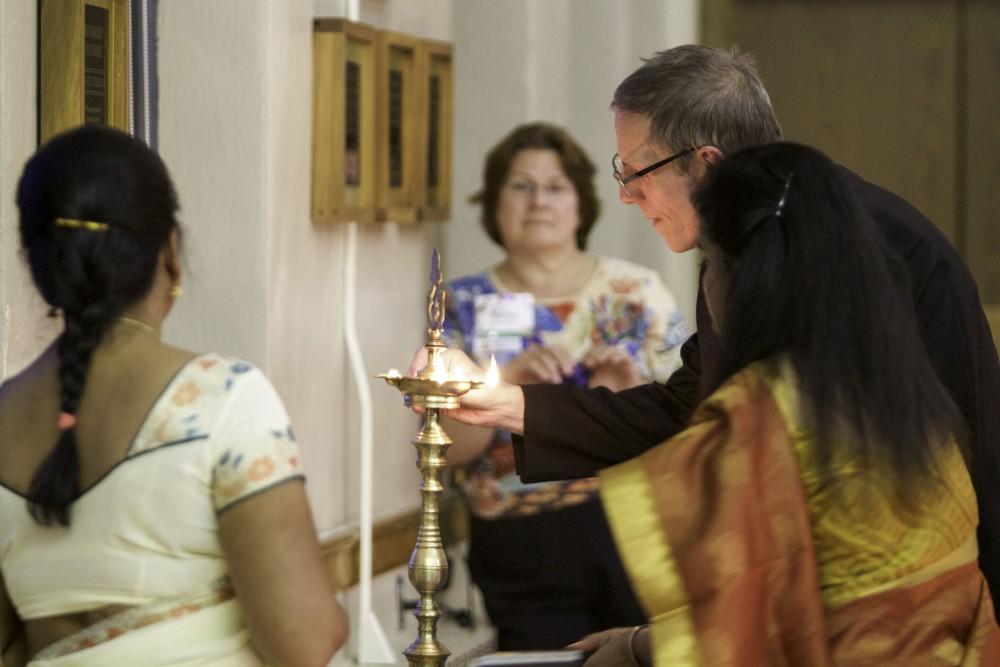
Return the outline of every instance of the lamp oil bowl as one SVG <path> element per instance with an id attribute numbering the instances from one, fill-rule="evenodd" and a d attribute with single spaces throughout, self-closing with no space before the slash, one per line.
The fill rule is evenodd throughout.
<path id="1" fill-rule="evenodd" d="M 440 382 L 412 377 L 394 377 L 390 374 L 380 374 L 376 377 L 384 379 L 387 383 L 398 388 L 404 395 L 404 403 L 408 406 L 420 406 L 428 408 L 445 409 L 459 408 L 459 397 L 471 389 L 481 388 L 485 384 L 481 381 L 461 380 L 447 380 Z"/>
<path id="2" fill-rule="evenodd" d="M 472 389 L 481 388 L 487 384 L 482 381 L 448 377 L 443 371 L 435 375 L 433 371 L 429 373 L 423 373 L 433 365 L 429 363 L 416 377 L 406 377 L 392 371 L 377 375 L 404 394 L 404 403 L 408 406 L 419 406 L 427 408 L 442 409 L 458 408 L 460 396 Z"/>
<path id="3" fill-rule="evenodd" d="M 431 287 L 428 295 L 427 316 L 428 326 L 427 365 L 414 376 L 408 377 L 393 371 L 376 376 L 403 392 L 405 405 L 426 407 L 421 431 L 410 441 L 418 450 L 417 466 L 421 474 L 422 509 L 416 545 L 410 557 L 408 570 L 410 582 L 419 594 L 419 601 L 414 614 L 418 621 L 418 637 L 403 651 L 409 664 L 427 667 L 442 667 L 451 653 L 437 640 L 437 622 L 442 614 L 433 597 L 447 579 L 448 563 L 441 536 L 439 517 L 439 495 L 444 488 L 440 476 L 446 466 L 445 453 L 452 442 L 440 425 L 439 409 L 459 408 L 460 396 L 470 390 L 484 386 L 485 382 L 458 377 L 450 377 L 441 358 L 445 346 L 442 340 L 445 294 L 442 285 L 439 254 L 435 248 L 432 256 Z"/>

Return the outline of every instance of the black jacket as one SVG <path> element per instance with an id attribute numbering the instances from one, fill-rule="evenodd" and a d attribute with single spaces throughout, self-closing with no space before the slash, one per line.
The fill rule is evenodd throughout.
<path id="1" fill-rule="evenodd" d="M 842 176 L 875 221 L 885 243 L 907 266 L 922 336 L 937 373 L 969 423 L 973 458 L 972 478 L 978 495 L 980 564 L 1000 613 L 1000 364 L 973 278 L 952 245 L 928 219 L 899 197 L 844 169 Z M 525 385 L 525 434 L 514 439 L 517 470 L 524 482 L 592 476 L 601 468 L 629 459 L 666 440 L 685 427 L 698 401 L 701 369 L 718 355 L 719 341 L 713 331 L 701 289 L 697 305 L 697 333 L 687 340 L 680 351 L 684 365 L 663 384 L 653 383 L 617 393 L 601 388 L 588 390 L 559 385 Z"/>

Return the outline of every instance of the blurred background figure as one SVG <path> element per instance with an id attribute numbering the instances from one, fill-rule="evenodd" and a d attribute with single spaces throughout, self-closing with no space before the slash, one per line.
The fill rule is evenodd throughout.
<path id="1" fill-rule="evenodd" d="M 0 390 L 0 561 L 6 593 L 2 601 L 9 618 L 11 605 L 23 626 L 30 665 L 259 665 L 324 665 L 346 639 L 346 620 L 327 581 L 305 492 L 298 448 L 282 402 L 262 372 L 246 362 L 215 353 L 199 354 L 162 343 L 161 326 L 182 291 L 177 197 L 163 161 L 141 142 L 115 129 L 85 125 L 51 139 L 27 162 L 18 189 L 21 241 L 37 290 L 65 326 L 55 342 Z"/>
<path id="2" fill-rule="evenodd" d="M 488 236 L 505 250 L 506 257 L 492 268 L 450 282 L 447 328 L 455 344 L 486 365 L 494 355 L 505 380 L 512 383 L 563 383 L 581 387 L 603 386 L 617 392 L 652 380 L 664 381 L 679 364 L 679 348 L 688 333 L 675 301 L 656 272 L 629 262 L 585 253 L 587 238 L 601 210 L 593 185 L 595 167 L 581 147 L 562 129 L 542 122 L 518 126 L 489 152 L 484 167 L 482 189 L 473 199 L 482 205 L 481 221 Z M 469 552 L 470 570 L 497 630 L 500 650 L 558 648 L 593 630 L 644 619 L 617 557 L 598 498 L 595 478 L 527 485 L 517 479 L 509 433 L 455 424 L 449 463 L 465 467 L 465 487 L 472 513 Z"/>

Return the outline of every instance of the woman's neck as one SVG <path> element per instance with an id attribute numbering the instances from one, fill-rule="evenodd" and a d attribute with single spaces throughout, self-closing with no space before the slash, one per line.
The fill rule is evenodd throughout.
<path id="1" fill-rule="evenodd" d="M 590 277 L 597 263 L 597 258 L 586 254 L 575 247 L 567 251 L 562 251 L 527 254 L 519 253 L 511 254 L 495 268 L 495 274 L 508 290 L 519 292 L 529 292 L 538 298 L 551 298 L 571 296 L 581 289 Z"/>
<path id="2" fill-rule="evenodd" d="M 138 323 L 150 328 L 158 334 L 162 331 L 163 323 L 169 310 L 169 301 L 154 291 L 142 300 L 135 303 L 121 312 L 120 316 L 116 318 L 119 323 L 134 326 Z"/>
<path id="3" fill-rule="evenodd" d="M 161 346 L 162 326 L 165 314 L 153 299 L 148 298 L 134 304 L 112 319 L 99 346 L 95 351 L 95 357 L 115 357 L 120 354 L 128 356 L 138 351 L 143 354 L 154 348 Z"/>

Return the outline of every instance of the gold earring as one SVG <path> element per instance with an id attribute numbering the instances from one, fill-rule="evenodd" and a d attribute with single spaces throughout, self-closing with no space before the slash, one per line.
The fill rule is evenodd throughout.
<path id="1" fill-rule="evenodd" d="M 169 293 L 172 298 L 176 299 L 182 296 L 184 293 L 182 286 L 178 283 L 172 285 Z"/>

